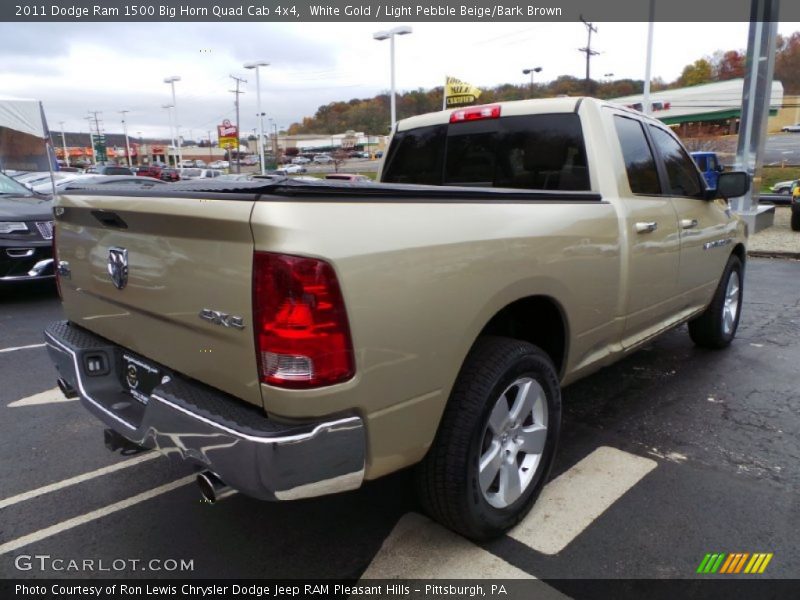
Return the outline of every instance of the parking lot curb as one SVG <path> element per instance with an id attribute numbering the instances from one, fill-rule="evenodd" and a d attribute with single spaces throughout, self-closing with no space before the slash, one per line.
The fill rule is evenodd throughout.
<path id="1" fill-rule="evenodd" d="M 751 250 L 747 253 L 749 257 L 760 258 L 772 258 L 781 259 L 800 260 L 800 252 L 774 251 Z"/>

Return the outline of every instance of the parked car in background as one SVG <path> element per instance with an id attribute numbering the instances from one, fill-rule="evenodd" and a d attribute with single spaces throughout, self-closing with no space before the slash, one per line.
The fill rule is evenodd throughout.
<path id="1" fill-rule="evenodd" d="M 330 180 L 341 180 L 354 182 L 361 181 L 371 181 L 371 179 L 363 175 L 357 174 L 335 173 L 329 173 L 331 174 L 326 174 L 325 179 Z"/>
<path id="2" fill-rule="evenodd" d="M 724 171 L 724 167 L 720 162 L 718 156 L 715 152 L 692 152 L 691 156 L 698 167 L 703 174 L 707 184 L 711 188 L 716 188 L 719 174 Z"/>
<path id="3" fill-rule="evenodd" d="M 158 178 L 164 181 L 171 182 L 178 181 L 181 179 L 180 174 L 178 169 L 173 168 L 169 167 L 170 168 L 162 168 Z"/>
<path id="4" fill-rule="evenodd" d="M 156 185 L 165 185 L 166 182 L 152 177 L 142 176 L 112 175 L 84 175 L 84 176 L 68 182 L 61 187 L 61 190 L 67 191 L 87 187 L 95 187 L 101 185 L 119 185 L 134 188 L 150 188 Z"/>
<path id="5" fill-rule="evenodd" d="M 306 157 L 302 156 L 297 156 L 291 160 L 291 164 L 298 165 L 303 165 L 307 164 L 311 162 L 311 160 Z"/>
<path id="6" fill-rule="evenodd" d="M 85 173 L 56 171 L 51 174 L 49 171 L 39 171 L 33 172 L 17 173 L 12 177 L 17 181 L 31 190 L 43 194 L 52 194 L 54 183 L 56 192 L 64 186 L 71 182 L 87 176 Z"/>
<path id="7" fill-rule="evenodd" d="M 797 123 L 797 124 L 785 126 L 781 128 L 782 133 L 783 132 L 790 132 L 795 133 L 800 132 L 800 123 Z"/>
<path id="8" fill-rule="evenodd" d="M 214 169 L 190 168 L 182 168 L 179 173 L 181 180 L 212 179 L 223 175 L 222 171 Z"/>
<path id="9" fill-rule="evenodd" d="M 211 162 L 208 166 L 209 168 L 216 169 L 226 169 L 230 167 L 230 165 L 229 161 L 223 160 L 218 160 Z"/>
<path id="10" fill-rule="evenodd" d="M 793 185 L 797 180 L 789 180 L 775 183 L 770 189 L 770 191 L 776 194 L 791 194 Z"/>
<path id="11" fill-rule="evenodd" d="M 37 193 L 4 174 L 0 173 L 0 284 L 13 282 L 52 278 L 54 275 L 52 253 L 53 221 L 52 204 L 52 196 Z"/>
<path id="12" fill-rule="evenodd" d="M 274 171 L 278 174 L 295 174 L 304 173 L 308 170 L 300 164 L 290 164 L 284 166 Z"/>
<path id="13" fill-rule="evenodd" d="M 133 175 L 134 173 L 129 167 L 117 165 L 97 165 L 86 170 L 86 173 L 105 175 Z"/>
<path id="14" fill-rule="evenodd" d="M 330 155 L 326 154 L 318 154 L 313 156 L 313 162 L 316 164 L 328 164 L 334 162 L 334 159 Z"/>

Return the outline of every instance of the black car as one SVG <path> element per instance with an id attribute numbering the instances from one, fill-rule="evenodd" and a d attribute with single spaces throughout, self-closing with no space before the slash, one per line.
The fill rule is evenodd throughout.
<path id="1" fill-rule="evenodd" d="M 52 249 L 53 227 L 52 202 L 51 197 L 34 192 L 0 172 L 0 283 L 54 278 Z"/>

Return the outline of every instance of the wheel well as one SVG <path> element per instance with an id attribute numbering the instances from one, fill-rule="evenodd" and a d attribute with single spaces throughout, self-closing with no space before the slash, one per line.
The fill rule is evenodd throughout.
<path id="1" fill-rule="evenodd" d="M 518 300 L 499 311 L 482 330 L 481 335 L 498 335 L 526 341 L 535 345 L 545 352 L 550 357 L 559 373 L 561 373 L 565 363 L 567 346 L 567 324 L 560 307 L 552 298 L 544 296 L 533 296 Z"/>
<path id="2" fill-rule="evenodd" d="M 732 252 L 732 254 L 736 255 L 741 261 L 743 266 L 746 261 L 746 251 L 744 245 L 740 243 L 735 246 Z"/>

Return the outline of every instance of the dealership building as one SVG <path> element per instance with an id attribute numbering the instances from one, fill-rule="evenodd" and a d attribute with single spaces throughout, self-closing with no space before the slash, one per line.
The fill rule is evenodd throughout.
<path id="1" fill-rule="evenodd" d="M 675 128 L 681 137 L 691 137 L 697 134 L 734 134 L 738 133 L 744 87 L 744 79 L 735 79 L 725 81 L 682 88 L 651 92 L 652 116 Z M 800 122 L 800 96 L 784 96 L 782 83 L 773 80 L 770 99 L 770 114 L 768 129 L 770 133 L 780 131 L 781 127 Z M 638 110 L 642 110 L 643 97 L 640 93 L 611 100 Z"/>

